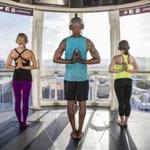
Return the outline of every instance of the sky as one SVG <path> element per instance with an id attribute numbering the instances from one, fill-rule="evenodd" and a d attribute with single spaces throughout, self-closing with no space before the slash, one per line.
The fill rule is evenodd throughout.
<path id="1" fill-rule="evenodd" d="M 28 47 L 31 48 L 31 43 L 32 25 L 32 17 L 28 16 L 19 15 L 2 12 L 0 12 L 0 58 L 5 59 L 6 59 L 9 54 L 9 53 L 12 49 L 16 47 L 16 45 L 15 41 L 18 33 L 22 32 L 26 33 L 29 39 L 29 42 Z"/>
<path id="2" fill-rule="evenodd" d="M 150 57 L 150 29 L 150 13 L 146 13 L 144 14 L 120 17 L 121 39 L 126 39 L 129 41 L 131 49 L 131 54 L 142 57 Z M 17 46 L 15 42 L 16 37 L 19 32 L 24 32 L 28 35 L 29 39 L 29 43 L 27 46 L 30 50 L 31 46 L 32 26 L 32 16 L 25 16 L 13 14 L 2 12 L 0 12 L 0 59 L 6 59 L 11 49 Z M 70 32 L 68 28 L 69 20 L 69 13 L 59 13 L 45 12 L 44 15 L 43 43 L 42 50 L 42 59 L 44 60 L 48 59 L 52 59 L 54 52 L 62 39 L 70 35 Z M 83 31 L 83 35 L 91 39 L 94 43 L 96 48 L 100 54 L 102 59 L 110 59 L 110 28 L 109 23 L 108 12 L 101 12 L 97 13 L 83 13 L 83 20 L 85 25 L 85 29 Z"/>
<path id="3" fill-rule="evenodd" d="M 120 22 L 121 22 L 120 26 L 121 32 L 121 39 L 127 39 L 129 42 L 131 49 L 131 54 L 135 55 L 133 56 L 150 57 L 150 13 L 142 13 L 144 14 L 137 15 L 125 16 L 120 18 Z"/>
<path id="4" fill-rule="evenodd" d="M 69 14 L 63 13 L 62 14 L 58 13 L 45 13 L 43 39 L 43 59 L 48 59 L 53 57 L 54 52 L 58 46 L 61 40 L 66 37 L 70 35 L 70 31 L 68 30 L 69 18 Z M 108 13 L 96 13 L 94 14 L 84 14 L 83 16 L 83 20 L 85 25 L 85 29 L 84 29 L 82 34 L 87 37 L 91 39 L 94 43 L 97 50 L 98 49 L 102 56 L 102 58 L 110 58 L 110 41 L 109 30 Z M 101 20 L 103 20 L 103 25 L 101 21 Z M 49 42 L 47 42 L 47 39 L 49 39 Z M 101 36 L 101 35 L 105 35 L 106 36 Z M 93 29 L 93 25 L 94 23 L 94 27 Z M 99 17 L 99 21 L 98 19 Z"/>

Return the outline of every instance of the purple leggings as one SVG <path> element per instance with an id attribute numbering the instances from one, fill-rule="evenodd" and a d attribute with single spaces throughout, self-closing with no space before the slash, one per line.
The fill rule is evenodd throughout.
<path id="1" fill-rule="evenodd" d="M 32 82 L 30 81 L 14 81 L 12 82 L 15 98 L 15 110 L 18 121 L 20 125 L 24 124 L 25 126 L 27 118 L 29 109 L 29 97 L 31 89 Z M 22 108 L 21 105 L 21 101 L 22 103 Z"/>

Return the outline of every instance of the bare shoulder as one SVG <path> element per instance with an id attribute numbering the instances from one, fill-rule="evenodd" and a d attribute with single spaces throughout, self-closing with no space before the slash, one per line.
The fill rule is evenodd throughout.
<path id="1" fill-rule="evenodd" d="M 117 56 L 116 54 L 113 58 L 117 60 L 118 59 L 120 59 L 121 55 L 119 53 Z"/>
<path id="2" fill-rule="evenodd" d="M 12 49 L 9 54 L 9 56 L 14 57 L 15 57 L 16 54 L 15 49 Z"/>
<path id="3" fill-rule="evenodd" d="M 129 55 L 129 59 L 130 63 L 136 62 L 135 61 L 135 57 L 131 55 Z"/>
<path id="4" fill-rule="evenodd" d="M 33 56 L 34 54 L 33 50 L 27 49 L 27 55 Z"/>
<path id="5" fill-rule="evenodd" d="M 87 49 L 89 50 L 95 48 L 94 43 L 92 42 L 93 41 L 88 38 L 86 38 L 87 44 Z"/>
<path id="6" fill-rule="evenodd" d="M 85 37 L 87 41 L 87 42 L 91 42 L 91 40 L 89 38 Z"/>
<path id="7" fill-rule="evenodd" d="M 134 56 L 130 55 L 129 56 L 130 59 L 135 59 Z"/>
<path id="8" fill-rule="evenodd" d="M 15 49 L 12 49 L 10 52 L 10 54 L 14 54 L 15 53 Z"/>
<path id="9" fill-rule="evenodd" d="M 27 52 L 31 54 L 33 54 L 33 50 L 27 49 Z"/>
<path id="10" fill-rule="evenodd" d="M 92 40 L 88 38 L 86 38 L 87 42 L 87 44 L 93 44 Z"/>
<path id="11" fill-rule="evenodd" d="M 66 46 L 66 39 L 68 38 L 63 38 L 65 39 L 62 39 L 61 43 L 60 41 L 59 47 L 63 48 L 64 50 Z"/>
<path id="12" fill-rule="evenodd" d="M 68 38 L 64 38 L 64 40 L 63 38 L 61 42 L 65 44 L 67 39 Z"/>
<path id="13" fill-rule="evenodd" d="M 120 63 L 122 57 L 119 53 L 118 55 L 116 55 L 113 57 L 113 61 L 117 63 Z"/>

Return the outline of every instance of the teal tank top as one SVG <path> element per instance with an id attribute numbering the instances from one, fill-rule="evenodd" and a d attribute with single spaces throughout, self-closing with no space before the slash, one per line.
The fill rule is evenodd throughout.
<path id="1" fill-rule="evenodd" d="M 81 57 L 83 60 L 87 60 L 87 40 L 86 38 L 82 36 L 76 37 L 71 36 L 67 38 L 66 39 L 66 44 L 65 55 L 65 59 L 72 59 L 73 54 L 75 49 L 78 49 L 79 52 Z M 74 64 L 66 64 L 65 73 L 65 77 L 64 79 L 68 81 L 83 81 L 88 80 L 87 70 L 87 66 L 86 64 L 76 63 Z"/>

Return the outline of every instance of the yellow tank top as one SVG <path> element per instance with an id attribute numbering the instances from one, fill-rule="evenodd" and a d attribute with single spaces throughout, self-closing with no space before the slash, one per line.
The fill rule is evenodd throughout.
<path id="1" fill-rule="evenodd" d="M 131 73 L 124 71 L 117 73 L 114 74 L 114 79 L 128 78 L 131 78 Z M 128 63 L 128 57 L 130 56 L 123 54 L 122 53 L 123 60 L 124 58 L 124 63 L 126 63 L 127 67 L 127 69 L 131 69 L 134 67 L 132 65 Z M 114 68 L 118 70 L 122 70 L 124 66 L 123 64 L 116 64 Z"/>

